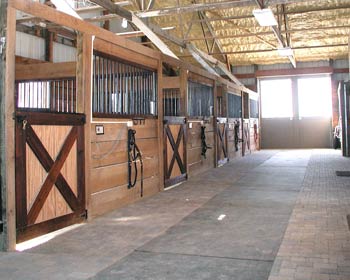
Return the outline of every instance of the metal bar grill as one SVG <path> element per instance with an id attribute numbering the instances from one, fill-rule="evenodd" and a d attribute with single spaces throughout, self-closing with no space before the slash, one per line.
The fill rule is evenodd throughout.
<path id="1" fill-rule="evenodd" d="M 195 82 L 191 81 L 188 81 L 188 115 L 196 117 L 209 117 L 213 115 L 213 87 Z"/>
<path id="2" fill-rule="evenodd" d="M 241 118 L 242 116 L 242 97 L 234 94 L 228 94 L 228 105 L 227 103 L 228 117 L 231 118 Z"/>
<path id="3" fill-rule="evenodd" d="M 76 78 L 66 78 L 68 79 L 46 80 L 18 81 L 16 83 L 16 105 L 17 109 L 23 109 L 33 111 L 62 112 L 61 113 L 77 113 Z"/>
<path id="4" fill-rule="evenodd" d="M 163 108 L 164 116 L 180 116 L 181 110 L 181 105 L 180 98 L 181 98 L 180 94 L 180 90 L 177 88 L 173 88 L 171 89 L 164 89 L 163 92 L 164 97 L 163 98 Z"/>
<path id="5" fill-rule="evenodd" d="M 157 77 L 156 72 L 133 65 L 122 62 L 115 58 L 108 57 L 99 53 L 95 53 L 93 67 L 93 113 L 105 116 L 123 115 L 127 116 L 132 115 L 157 115 L 157 108 L 156 104 L 157 100 Z"/>

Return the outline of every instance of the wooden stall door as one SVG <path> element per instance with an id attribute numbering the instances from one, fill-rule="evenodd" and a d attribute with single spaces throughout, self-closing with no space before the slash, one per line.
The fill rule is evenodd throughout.
<path id="1" fill-rule="evenodd" d="M 65 114 L 22 112 L 16 114 L 16 212 L 17 242 L 21 242 L 29 239 L 64 227 L 86 219 L 85 198 L 84 145 L 84 128 L 85 116 L 81 114 Z"/>
<path id="2" fill-rule="evenodd" d="M 250 141 L 250 127 L 249 120 L 243 120 L 243 133 L 242 137 L 243 142 L 242 153 L 243 156 L 249 154 L 251 152 Z"/>
<path id="3" fill-rule="evenodd" d="M 187 165 L 186 144 L 187 140 L 186 129 L 186 119 L 183 117 L 164 117 L 164 183 L 165 187 L 168 187 L 183 181 L 187 179 Z"/>
<path id="4" fill-rule="evenodd" d="M 228 162 L 228 148 L 227 129 L 228 125 L 227 124 L 227 119 L 225 118 L 217 118 L 217 124 L 216 128 L 217 132 L 217 138 L 216 136 L 217 142 L 217 162 L 218 166 L 220 166 Z"/>

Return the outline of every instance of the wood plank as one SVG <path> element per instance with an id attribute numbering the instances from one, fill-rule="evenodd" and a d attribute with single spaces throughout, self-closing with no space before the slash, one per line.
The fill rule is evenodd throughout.
<path id="1" fill-rule="evenodd" d="M 6 37 L 6 43 L 0 56 L 0 90 L 2 93 L 0 108 L 1 117 L 0 124 L 0 145 L 1 149 L 0 158 L 1 162 L 6 163 L 1 165 L 1 185 L 3 189 L 2 197 L 6 202 L 6 211 L 4 215 L 5 226 L 3 247 L 8 250 L 15 250 L 16 242 L 15 192 L 15 125 L 13 119 L 13 113 L 15 109 L 14 101 L 15 83 L 15 50 L 16 22 L 16 13 L 15 9 L 6 6 L 11 3 L 4 1 L 0 6 L 0 24 L 4 29 L 0 30 L 2 36 Z"/>
<path id="2" fill-rule="evenodd" d="M 32 125 L 55 125 L 53 126 L 61 125 L 65 126 L 67 125 L 72 126 L 70 125 L 76 126 L 83 125 L 85 122 L 85 115 L 83 114 L 73 114 L 51 113 L 44 113 L 38 112 L 20 111 L 22 112 L 17 111 L 15 114 L 18 120 L 28 120 L 28 122 Z"/>
<path id="3" fill-rule="evenodd" d="M 101 123 L 95 121 L 91 126 L 91 142 L 115 141 L 120 140 L 127 140 L 127 132 L 128 128 L 126 123 L 107 123 L 109 122 L 104 123 L 103 120 Z M 132 127 L 136 130 L 136 139 L 157 138 L 158 134 L 157 127 L 157 120 L 145 120 L 145 125 L 137 125 Z M 96 135 L 96 125 L 104 125 L 104 135 Z"/>
<path id="4" fill-rule="evenodd" d="M 86 116 L 86 122 L 84 128 L 85 144 L 84 142 L 85 162 L 85 207 L 89 214 L 91 203 L 91 192 L 92 194 L 91 185 L 91 158 L 92 154 L 91 149 L 91 137 L 92 107 L 92 74 L 93 52 L 93 36 L 84 33 L 82 40 L 83 53 L 81 58 L 82 60 L 82 66 L 83 68 L 80 74 L 84 78 L 80 80 L 81 84 L 83 87 L 83 94 L 81 94 L 81 98 L 83 98 L 83 110 Z"/>
<path id="5" fill-rule="evenodd" d="M 136 185 L 133 189 L 128 189 L 126 185 L 116 187 L 100 192 L 93 194 L 91 198 L 91 208 L 90 215 L 92 218 L 105 213 L 114 210 L 141 199 L 140 194 L 140 184 L 138 181 Z M 144 180 L 144 191 L 143 198 L 148 197 L 160 191 L 159 186 L 161 183 L 158 176 L 153 176 Z"/>
<path id="6" fill-rule="evenodd" d="M 133 65 L 135 65 L 148 68 L 153 70 L 157 70 L 158 68 L 158 61 L 155 59 L 144 55 L 139 53 L 132 52 L 129 50 L 120 46 L 104 40 L 97 38 L 94 41 L 94 49 L 105 54 L 107 54 L 115 57 L 125 62 L 127 62 Z"/>
<path id="7" fill-rule="evenodd" d="M 204 76 L 202 76 L 196 73 L 190 72 L 189 72 L 188 76 L 188 80 L 189 80 L 202 84 L 212 87 L 214 87 L 214 79 L 210 79 Z"/>
<path id="8" fill-rule="evenodd" d="M 328 66 L 324 66 L 326 67 L 316 67 L 298 68 L 288 69 L 268 70 L 260 70 L 256 71 L 256 77 L 267 77 L 288 76 L 304 75 L 313 74 L 332 74 L 333 72 L 333 68 Z"/>
<path id="9" fill-rule="evenodd" d="M 114 141 L 96 142 L 92 143 L 91 148 L 91 166 L 94 168 L 100 167 L 127 162 L 128 158 L 127 151 L 127 141 L 123 140 L 119 141 Z M 138 139 L 137 144 L 142 153 L 143 158 L 152 157 L 158 154 L 158 138 L 148 138 L 146 139 Z"/>
<path id="10" fill-rule="evenodd" d="M 180 87 L 180 77 L 163 77 L 162 88 L 165 89 L 175 89 Z"/>
<path id="11" fill-rule="evenodd" d="M 22 231 L 18 231 L 17 236 L 17 242 L 19 243 L 50 232 L 66 227 L 73 224 L 80 223 L 85 221 L 85 211 L 81 211 L 81 212 L 69 214 L 58 218 L 54 220 L 46 221 L 39 224 L 33 225 L 28 227 L 24 230 Z"/>
<path id="12" fill-rule="evenodd" d="M 20 64 L 16 64 L 16 73 L 15 75 L 16 81 L 33 80 L 48 80 L 53 79 L 70 78 L 76 76 L 76 62 L 62 62 L 60 63 L 50 63 Z"/>
<path id="13" fill-rule="evenodd" d="M 127 185 L 128 181 L 128 177 L 127 168 L 128 164 L 126 161 L 125 163 L 92 169 L 91 174 L 91 179 L 92 193 L 95 193 L 101 191 L 119 186 Z M 143 163 L 144 167 L 144 178 L 146 178 L 157 175 L 159 171 L 158 172 L 158 167 L 159 163 L 158 160 L 158 156 L 144 159 Z M 138 164 L 138 170 L 140 170 L 139 162 Z M 137 178 L 140 179 L 140 177 Z"/>
<path id="14" fill-rule="evenodd" d="M 21 123 L 17 123 L 16 128 L 16 147 L 15 145 L 16 155 L 15 167 L 16 169 L 15 177 L 16 187 L 15 191 L 16 193 L 16 227 L 19 228 L 25 227 L 27 224 L 27 198 L 26 177 L 27 179 L 26 164 L 27 159 L 26 152 L 26 133 L 23 129 Z"/>
<path id="15" fill-rule="evenodd" d="M 37 217 L 44 204 L 47 197 L 53 186 L 56 182 L 59 175 L 62 167 L 77 137 L 77 129 L 73 127 L 67 138 L 53 165 L 50 169 L 50 171 L 41 188 L 37 197 L 28 213 L 28 224 L 34 224 Z"/>
<path id="16" fill-rule="evenodd" d="M 45 60 L 41 60 L 35 59 L 19 56 L 16 55 L 15 59 L 16 67 L 19 64 L 29 64 L 46 63 L 46 61 Z"/>

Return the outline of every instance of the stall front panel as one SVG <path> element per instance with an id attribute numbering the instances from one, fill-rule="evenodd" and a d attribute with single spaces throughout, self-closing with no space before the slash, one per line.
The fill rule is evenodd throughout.
<path id="1" fill-rule="evenodd" d="M 159 177 L 159 172 L 162 161 L 159 157 L 159 148 L 158 114 L 158 85 L 157 60 L 127 52 L 121 59 L 120 54 L 120 47 L 96 38 L 94 44 L 93 69 L 92 99 L 91 148 L 91 216 L 99 215 L 160 191 L 161 181 Z"/>
<path id="2" fill-rule="evenodd" d="M 187 112 L 188 116 L 188 139 L 187 148 L 189 172 L 190 177 L 214 167 L 215 166 L 216 158 L 215 135 L 216 133 L 213 115 L 214 113 L 214 84 L 212 80 L 190 73 L 187 88 L 188 108 Z"/>

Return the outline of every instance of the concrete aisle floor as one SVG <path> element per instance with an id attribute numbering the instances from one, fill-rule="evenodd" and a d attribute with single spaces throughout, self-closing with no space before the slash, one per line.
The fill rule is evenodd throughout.
<path id="1" fill-rule="evenodd" d="M 0 253 L 0 279 L 219 279 L 236 279 L 249 280 L 278 279 L 307 279 L 321 273 L 317 269 L 321 266 L 325 275 L 326 268 L 315 261 L 300 269 L 300 263 L 304 254 L 311 258 L 318 243 L 322 243 L 322 238 L 327 239 L 327 246 L 322 247 L 323 261 L 331 259 L 326 257 L 335 239 L 341 242 L 336 244 L 338 249 L 333 251 L 339 258 L 332 257 L 333 262 L 340 261 L 342 266 L 335 272 L 346 274 L 346 264 L 349 259 L 343 249 L 349 250 L 349 230 L 343 216 L 345 210 L 349 212 L 350 184 L 343 178 L 336 178 L 337 200 L 332 196 L 332 203 L 327 216 L 323 216 L 322 204 L 330 197 L 334 173 L 326 168 L 334 162 L 338 170 L 350 170 L 350 161 L 341 157 L 339 151 L 330 151 L 292 150 L 294 151 L 262 151 L 241 159 L 235 160 L 224 166 L 191 179 L 180 186 L 110 213 L 65 233 L 46 243 L 21 253 Z M 298 240 L 316 235 L 304 235 L 311 228 L 304 225 L 310 222 L 316 224 L 310 230 L 320 229 L 326 222 L 328 235 L 324 236 L 320 235 L 312 248 L 310 240 Z M 311 202 L 317 205 L 310 217 L 303 212 L 303 208 L 309 211 L 308 204 Z M 336 237 L 331 244 L 328 239 L 329 235 Z M 350 274 L 348 278 L 318 278 L 321 279 L 350 279 Z M 304 244 L 310 245 L 307 250 L 302 250 Z M 305 271 L 304 278 L 296 278 L 302 276 L 301 271 Z M 341 211 L 336 209 L 338 204 L 342 206 Z M 315 252 L 319 259 L 322 252 Z M 317 222 L 312 220 L 317 214 Z M 336 232 L 332 232 L 334 224 Z"/>

